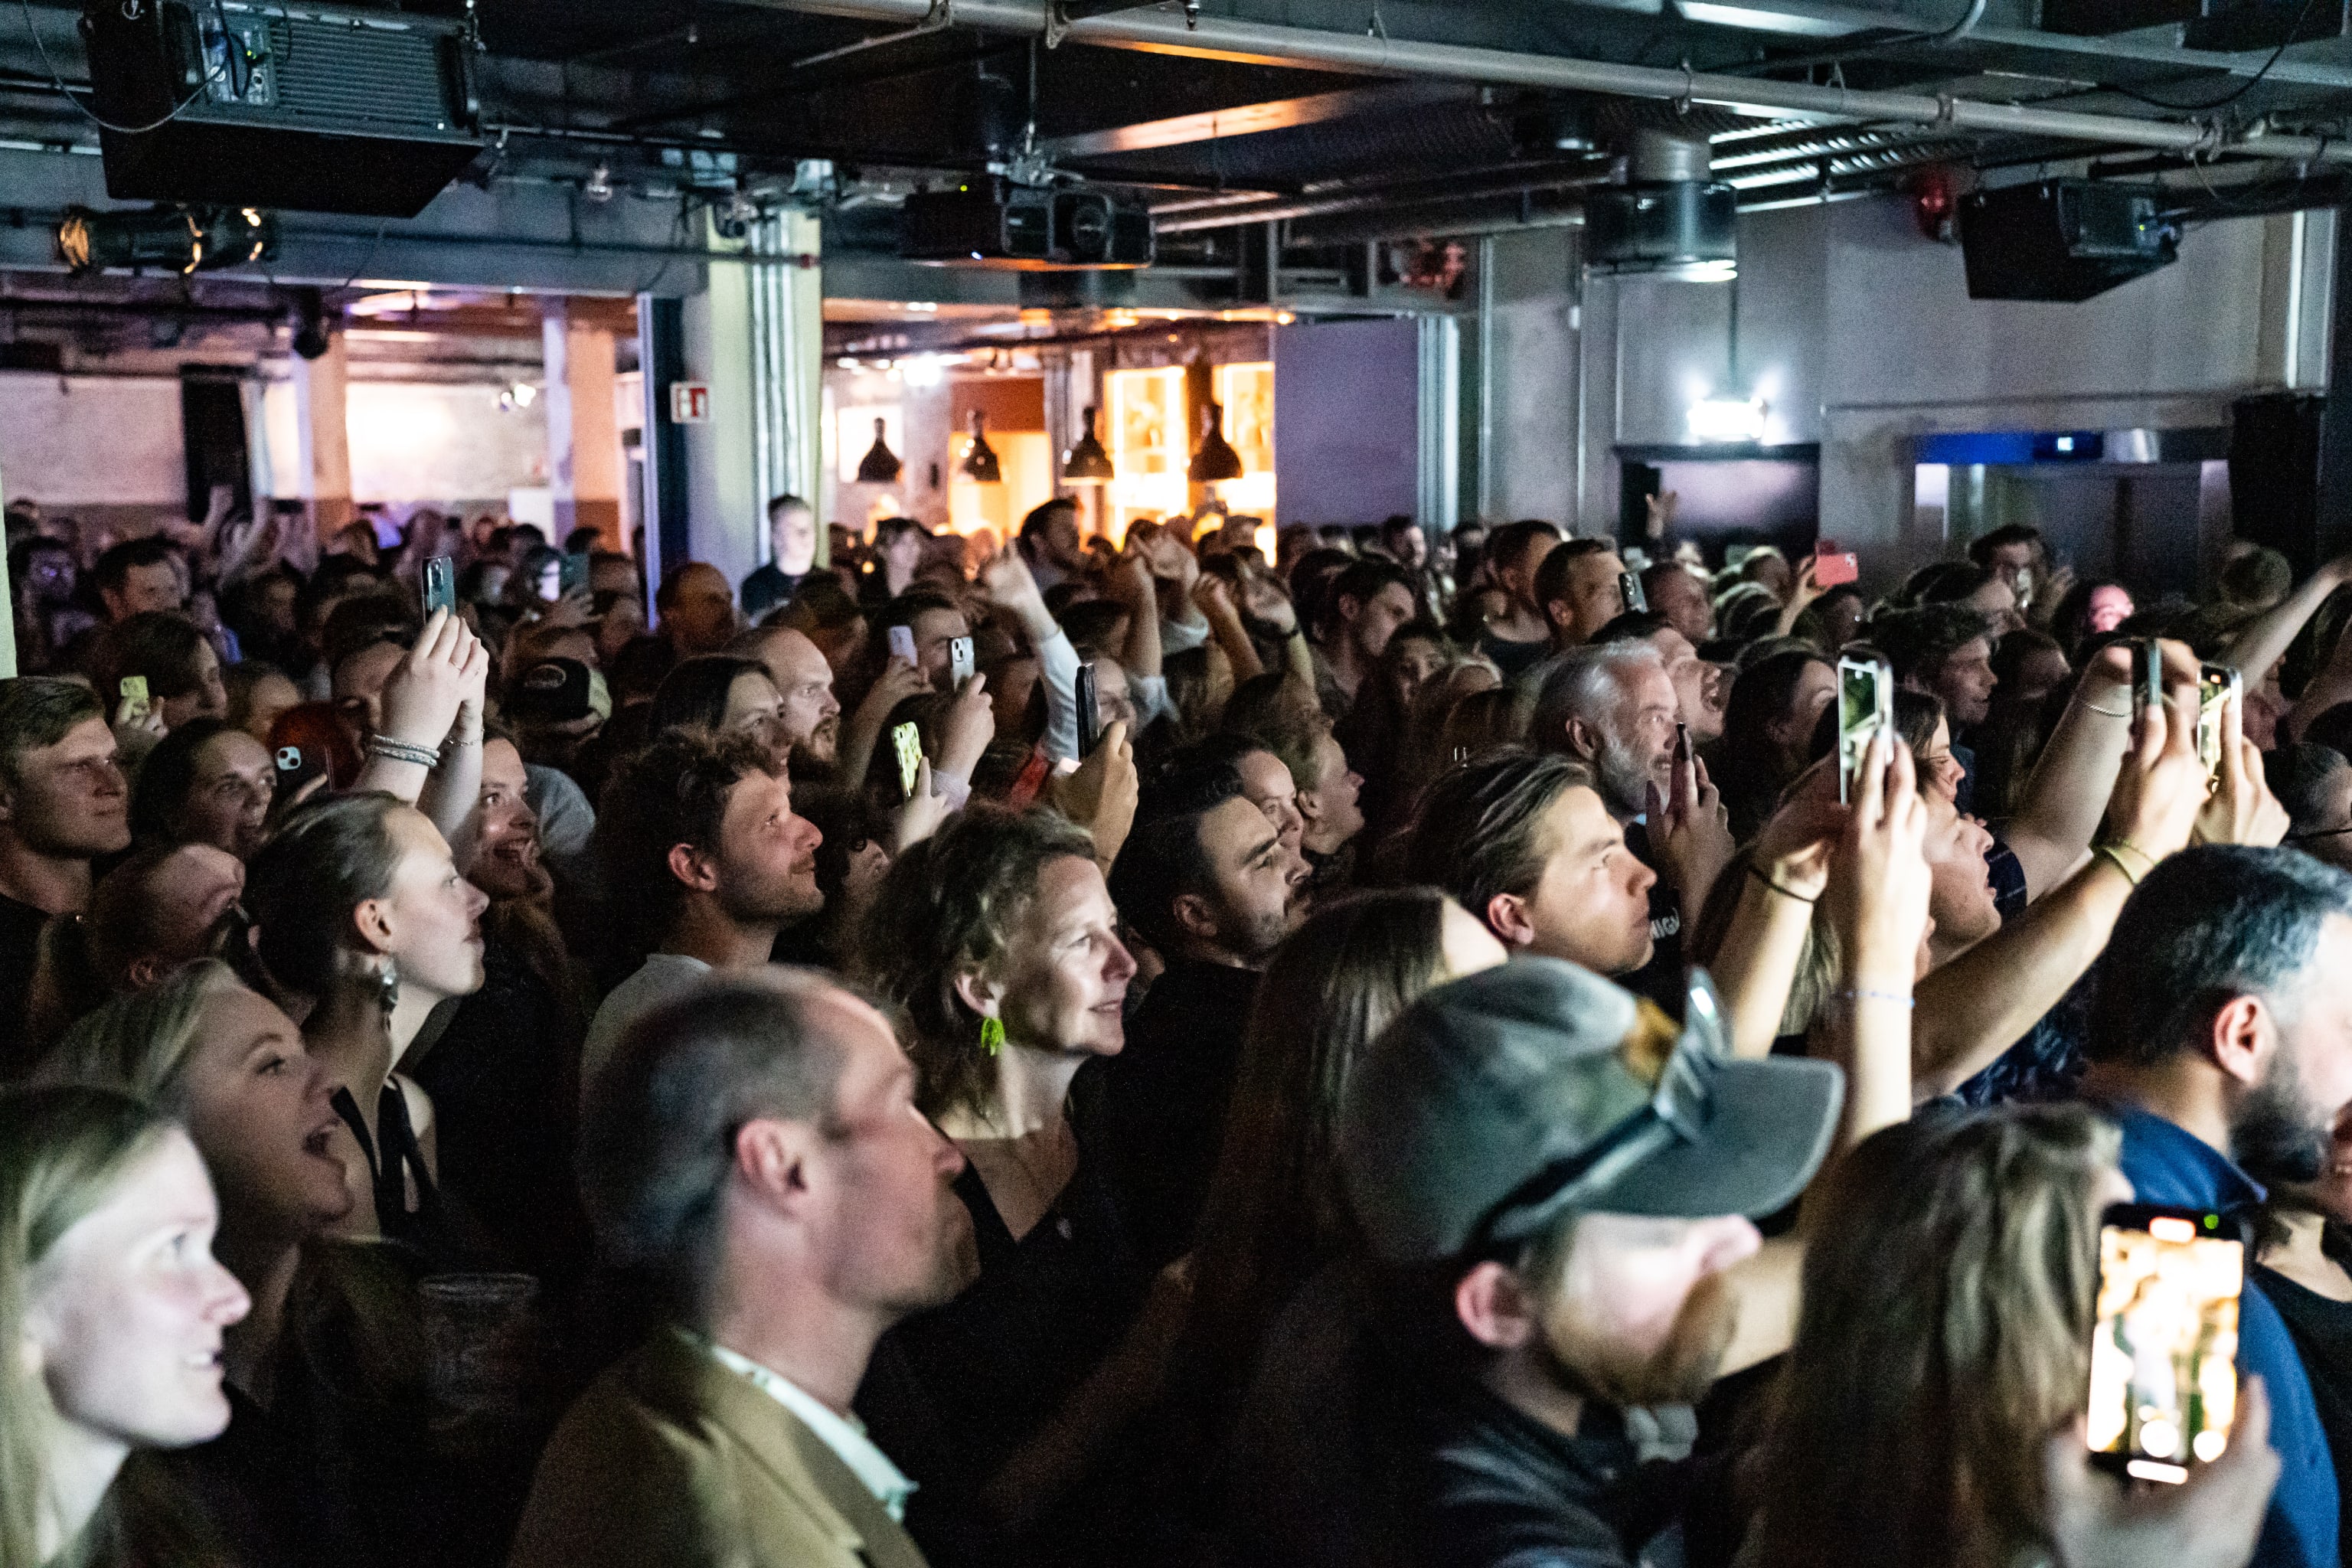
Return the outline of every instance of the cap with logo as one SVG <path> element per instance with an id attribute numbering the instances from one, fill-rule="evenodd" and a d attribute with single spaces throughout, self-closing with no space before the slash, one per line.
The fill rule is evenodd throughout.
<path id="1" fill-rule="evenodd" d="M 591 711 L 591 668 L 581 660 L 565 658 L 543 659 L 527 667 L 509 687 L 504 705 L 509 714 L 520 719 L 561 722 L 586 718 Z"/>
<path id="2" fill-rule="evenodd" d="M 1801 1192 L 1827 1152 L 1843 1101 L 1843 1076 L 1833 1064 L 1792 1058 L 1739 1059 L 1730 1056 L 1721 1007 L 1703 973 L 1693 971 L 1682 1025 L 1605 979 L 1561 960 L 1524 957 L 1428 992 L 1377 1037 L 1348 1080 L 1335 1138 L 1343 1184 L 1363 1237 L 1383 1261 L 1402 1266 L 1486 1255 L 1533 1238 L 1568 1210 L 1666 1216 L 1758 1215 L 1780 1210 Z"/>

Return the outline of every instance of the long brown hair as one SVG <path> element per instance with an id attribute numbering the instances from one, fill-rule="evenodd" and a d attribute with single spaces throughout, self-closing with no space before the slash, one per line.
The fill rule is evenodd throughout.
<path id="1" fill-rule="evenodd" d="M 1765 1446 L 1766 1491 L 1754 1562 L 1769 1568 L 1866 1563 L 1892 1568 L 1947 1568 L 2010 1563 L 2029 1550 L 2049 1553 L 2042 1448 L 2084 1400 L 2097 1256 L 2095 1199 L 2119 1147 L 2116 1130 L 2081 1106 L 2048 1106 L 1930 1118 L 1888 1127 L 1862 1142 L 1828 1178 L 1804 1262 L 1801 1314 Z"/>
<path id="2" fill-rule="evenodd" d="M 1318 910 L 1279 948 L 1258 987 L 1244 1045 L 1224 1140 L 1197 1231 L 1195 1285 L 1184 1364 L 1210 1420 L 1238 1391 L 1265 1326 L 1288 1295 L 1339 1246 L 1343 1220 L 1332 1152 L 1332 1125 L 1349 1071 L 1370 1040 L 1437 981 L 1442 972 L 1445 895 L 1435 888 L 1417 887 L 1342 898 Z"/>

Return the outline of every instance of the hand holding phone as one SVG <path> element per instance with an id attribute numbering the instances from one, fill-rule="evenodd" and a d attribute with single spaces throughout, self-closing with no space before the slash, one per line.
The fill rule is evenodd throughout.
<path id="1" fill-rule="evenodd" d="M 912 721 L 894 726 L 892 739 L 904 798 L 912 800 L 924 755 L 917 725 Z"/>
<path id="2" fill-rule="evenodd" d="M 1631 571 L 1620 572 L 1618 578 L 1623 611 L 1630 614 L 1645 614 L 1648 610 L 1646 596 L 1639 577 Z"/>
<path id="3" fill-rule="evenodd" d="M 302 747 L 289 745 L 278 748 L 275 756 L 275 780 L 274 801 L 282 805 L 299 796 L 304 787 L 325 773 L 326 766 L 324 753 L 314 747 L 308 754 Z"/>
<path id="4" fill-rule="evenodd" d="M 1824 589 L 1857 582 L 1859 574 L 1856 553 L 1838 552 L 1833 542 L 1822 541 L 1817 545 L 1814 562 L 1813 582 L 1816 587 Z"/>
<path id="5" fill-rule="evenodd" d="M 423 613 L 428 619 L 437 609 L 455 613 L 454 559 L 445 555 L 427 559 L 422 570 Z"/>
<path id="6" fill-rule="evenodd" d="M 972 678 L 975 668 L 973 638 L 968 636 L 951 638 L 950 642 L 950 690 L 961 691 L 967 681 Z"/>
<path id="7" fill-rule="evenodd" d="M 120 704 L 116 722 L 126 724 L 134 724 L 144 719 L 151 709 L 150 689 L 146 677 L 139 675 L 122 677 L 119 685 Z"/>
<path id="8" fill-rule="evenodd" d="M 887 627 L 887 645 L 892 657 L 902 658 L 910 665 L 918 664 L 918 654 L 913 634 L 910 626 L 900 625 Z"/>
<path id="9" fill-rule="evenodd" d="M 2111 1205 L 2102 1215 L 2085 1436 L 2095 1463 L 2133 1479 L 2173 1484 L 2188 1480 L 2192 1466 L 2218 1460 L 2229 1447 L 2238 1393 L 2236 1364 L 2240 1300 L 2244 1276 L 2245 1233 L 2242 1221 L 2222 1213 L 2162 1205 Z"/>
<path id="10" fill-rule="evenodd" d="M 2207 771 L 2209 787 L 2219 786 L 2223 761 L 2225 705 L 2234 698 L 2242 702 L 2242 677 L 2234 668 L 2210 663 L 2200 665 L 2196 742 L 2198 753 Z"/>
<path id="11" fill-rule="evenodd" d="M 1839 799 L 1843 805 L 1854 802 L 1856 778 L 1872 740 L 1881 731 L 1893 732 L 1894 681 L 1891 667 L 1875 650 L 1861 645 L 1850 645 L 1838 662 L 1839 721 L 1838 737 Z"/>
<path id="12" fill-rule="evenodd" d="M 2155 638 L 2147 638 L 2135 644 L 2134 650 L 2136 678 L 2134 694 L 2135 720 L 2141 718 L 2150 707 L 2162 708 L 2164 703 L 2164 659 L 2160 642 Z"/>
<path id="13" fill-rule="evenodd" d="M 1081 759 L 1090 756 L 1099 741 L 1100 728 L 1096 667 L 1092 660 L 1079 666 L 1076 691 L 1078 754 Z"/>

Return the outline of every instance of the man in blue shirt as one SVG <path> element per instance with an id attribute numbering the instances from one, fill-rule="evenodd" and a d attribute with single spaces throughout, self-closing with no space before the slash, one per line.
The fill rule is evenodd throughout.
<path id="1" fill-rule="evenodd" d="M 2334 1124 L 2352 1100 L 2352 877 L 2289 849 L 2204 846 L 2174 856 L 2152 870 L 2126 905 L 2099 963 L 2084 1093 L 2107 1108 L 2124 1131 L 2121 1167 L 2140 1202 L 2244 1212 L 2264 1200 L 2263 1181 L 2310 1181 L 2320 1173 Z M 2301 1361 L 2283 1320 L 2250 1275 L 2240 1310 L 2240 1372 L 2264 1379 L 2273 1414 L 2270 1436 L 2284 1464 L 2253 1562 L 2257 1568 L 2320 1568 L 2338 1563 L 2340 1488 L 2335 1460 Z"/>

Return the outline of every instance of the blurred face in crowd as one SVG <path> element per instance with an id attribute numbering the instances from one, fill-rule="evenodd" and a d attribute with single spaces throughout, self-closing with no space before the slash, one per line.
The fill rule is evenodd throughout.
<path id="1" fill-rule="evenodd" d="M 1485 913 L 1487 923 L 1507 946 L 1528 953 L 1568 960 L 1604 975 L 1628 973 L 1648 963 L 1653 952 L 1648 896 L 1657 876 L 1626 847 L 1623 828 L 1591 789 L 1574 786 L 1562 790 L 1544 813 L 1531 847 L 1543 868 L 1533 888 L 1525 895 L 1496 895 Z"/>
<path id="2" fill-rule="evenodd" d="M 76 726 L 52 746 L 29 749 L 16 757 L 14 784 L 0 788 L 0 822 L 26 847 L 37 855 L 64 858 L 85 858 L 122 850 L 129 845 L 128 793 L 112 733 L 102 718 L 91 718 Z"/>
<path id="3" fill-rule="evenodd" d="M 2035 647 L 2020 659 L 2013 684 L 2003 692 L 2004 701 L 2029 708 L 2038 706 L 2064 682 L 2072 671 L 2063 653 L 2055 647 Z"/>
<path id="4" fill-rule="evenodd" d="M 1098 868 L 1088 858 L 1063 856 L 1041 869 L 1034 893 L 1014 924 L 997 974 L 960 979 L 968 1001 L 1003 1018 L 1008 1041 L 1047 1053 L 1108 1057 L 1122 1049 L 1124 998 L 1137 964 L 1117 934 L 1118 916 Z"/>
<path id="5" fill-rule="evenodd" d="M 182 1071 L 187 1125 L 217 1184 L 221 1203 L 232 1230 L 272 1238 L 299 1239 L 344 1217 L 354 1201 L 332 1146 L 343 1125 L 330 1103 L 333 1084 L 287 1015 L 267 998 L 241 985 L 220 987 L 205 1002 L 199 1033 Z"/>
<path id="6" fill-rule="evenodd" d="M 1726 1282 L 1725 1270 L 1759 1251 L 1761 1238 L 1753 1225 L 1738 1215 L 1695 1219 L 1595 1213 L 1576 1216 L 1566 1248 L 1538 1247 L 1541 1271 L 1531 1282 L 1537 1300 L 1536 1329 L 1546 1354 L 1539 1361 L 1566 1373 L 1565 1384 L 1621 1406 L 1690 1403 L 1706 1396 L 1737 1327 L 1738 1301 Z"/>
<path id="7" fill-rule="evenodd" d="M 26 582 L 23 586 L 36 604 L 60 605 L 70 601 L 75 591 L 78 577 L 72 552 L 60 546 L 31 549 L 26 554 Z"/>
<path id="8" fill-rule="evenodd" d="M 176 839 L 213 846 L 239 858 L 249 857 L 259 845 L 276 783 L 271 752 L 244 731 L 225 731 L 205 741 L 195 752 L 188 793 L 171 826 Z"/>
<path id="9" fill-rule="evenodd" d="M 909 580 L 922 563 L 925 552 L 930 542 L 929 536 L 919 530 L 905 529 L 894 532 L 879 549 L 879 557 L 893 584 L 902 584 Z"/>
<path id="10" fill-rule="evenodd" d="M 2025 623 L 2019 611 L 2014 579 L 1998 574 L 1961 602 L 1992 618 L 1998 631 L 2004 632 L 2019 628 Z"/>
<path id="11" fill-rule="evenodd" d="M 1696 647 L 1714 636 L 1714 613 L 1704 582 L 1687 570 L 1676 569 L 1657 574 L 1655 584 L 1645 590 L 1651 610 L 1667 619 L 1670 625 Z"/>
<path id="12" fill-rule="evenodd" d="M 1303 881 L 1309 872 L 1301 852 L 1306 823 L 1298 808 L 1296 787 L 1288 768 L 1272 752 L 1260 749 L 1244 752 L 1236 764 L 1243 780 L 1244 795 L 1276 828 L 1283 850 L 1293 859 L 1293 881 Z"/>
<path id="13" fill-rule="evenodd" d="M 782 775 L 753 772 L 742 776 L 729 792 L 715 854 L 673 851 L 673 868 L 683 852 L 693 863 L 698 879 L 690 884 L 710 893 L 730 918 L 746 926 L 787 921 L 814 914 L 823 907 L 824 896 L 816 882 L 815 853 L 823 836 L 814 824 L 792 812 L 791 783 Z"/>
<path id="14" fill-rule="evenodd" d="M 1982 722 L 1988 714 L 1997 679 L 1990 664 L 1990 644 L 1986 638 L 1975 638 L 1957 648 L 1937 670 L 1925 689 L 1942 700 L 1954 723 L 1962 728 Z"/>
<path id="15" fill-rule="evenodd" d="M 669 607 L 660 610 L 661 628 L 676 646 L 680 657 L 721 651 L 737 629 L 732 592 L 723 573 L 704 563 L 684 567 L 676 582 Z"/>
<path id="16" fill-rule="evenodd" d="M 840 1060 L 833 1106 L 819 1136 L 805 1141 L 791 1190 L 807 1248 L 833 1299 L 841 1306 L 889 1321 L 952 1299 L 977 1275 L 977 1254 L 969 1214 L 951 1186 L 965 1163 L 959 1151 L 915 1106 L 913 1068 L 882 1016 L 869 1005 L 835 988 L 810 1001 L 811 1024 L 831 1043 Z M 748 1197 L 739 1191 L 728 1203 L 772 1201 L 765 1193 Z M 761 1124 L 754 1123 L 741 1136 L 754 1138 Z"/>
<path id="17" fill-rule="evenodd" d="M 102 588 L 100 595 L 110 620 L 119 622 L 133 615 L 152 611 L 177 611 L 183 604 L 184 591 L 177 568 L 169 561 L 130 566 L 120 588 Z"/>
<path id="18" fill-rule="evenodd" d="M 1086 563 L 1075 508 L 1056 506 L 1046 517 L 1042 536 L 1042 554 L 1046 561 L 1066 572 L 1083 571 Z"/>
<path id="19" fill-rule="evenodd" d="M 193 689 L 178 696 L 157 699 L 155 706 L 167 732 L 197 717 L 225 718 L 228 708 L 227 696 L 217 655 L 208 643 L 198 643 L 195 655 L 195 684 Z"/>
<path id="20" fill-rule="evenodd" d="M 1211 871 L 1206 890 L 1180 894 L 1173 908 L 1180 923 L 1199 943 L 1228 961 L 1260 966 L 1287 933 L 1291 922 L 1292 857 L 1285 852 L 1274 826 L 1248 799 L 1236 796 L 1202 814 L 1199 826 L 1200 847 Z"/>
<path id="21" fill-rule="evenodd" d="M 363 902 L 356 912 L 361 930 L 378 950 L 394 959 L 404 992 L 412 986 L 428 995 L 445 998 L 469 994 L 482 986 L 484 974 L 478 918 L 487 904 L 487 896 L 460 875 L 446 841 L 429 818 L 411 807 L 392 812 L 386 824 L 400 855 L 385 897 Z"/>
<path id="22" fill-rule="evenodd" d="M 550 879 L 541 862 L 541 850 L 536 816 L 527 801 L 528 776 L 523 761 L 512 742 L 489 737 L 483 745 L 476 852 L 469 880 L 491 899 L 538 898 L 552 890 Z"/>
<path id="23" fill-rule="evenodd" d="M 841 708 L 833 691 L 831 668 L 818 647 L 802 633 L 786 628 L 773 628 L 761 637 L 756 655 L 768 670 L 780 699 L 779 718 L 781 738 L 795 756 L 821 764 L 832 764 L 837 758 Z"/>
<path id="24" fill-rule="evenodd" d="M 1383 531 L 1381 543 L 1390 555 L 1408 570 L 1417 570 L 1426 563 L 1428 552 L 1427 537 L 1419 527 Z"/>
<path id="25" fill-rule="evenodd" d="M 1824 660 L 1805 663 L 1791 689 L 1789 704 L 1765 725 L 1766 736 L 1780 752 L 1786 768 L 1792 772 L 1802 768 L 1822 714 L 1836 698 L 1837 679 L 1834 668 Z"/>
<path id="26" fill-rule="evenodd" d="M 1328 731 L 1318 734 L 1316 744 L 1317 778 L 1314 789 L 1298 793 L 1299 809 L 1307 820 L 1303 841 L 1304 849 L 1326 856 L 1336 852 L 1362 830 L 1366 821 L 1359 802 L 1363 778 L 1350 768 L 1343 748 Z"/>
<path id="27" fill-rule="evenodd" d="M 793 577 L 808 573 L 814 565 L 817 534 L 814 515 L 806 506 L 795 503 L 778 507 L 771 513 L 771 541 L 773 562 L 779 572 Z"/>
<path id="28" fill-rule="evenodd" d="M 337 711 L 362 740 L 379 731 L 382 719 L 382 694 L 394 671 L 407 657 L 407 651 L 393 641 L 379 641 L 348 655 L 333 670 L 331 687 Z"/>
<path id="29" fill-rule="evenodd" d="M 1125 723 L 1131 737 L 1137 731 L 1138 711 L 1133 699 L 1131 684 L 1122 662 L 1109 655 L 1097 655 L 1092 661 L 1096 669 L 1097 719 L 1100 726 L 1106 730 L 1113 723 Z"/>
<path id="30" fill-rule="evenodd" d="M 2285 842 L 2309 856 L 2341 868 L 2352 869 L 2352 767 L 2333 765 L 2310 816 L 2295 819 Z"/>
<path id="31" fill-rule="evenodd" d="M 25 1279 L 25 1342 L 10 1349 L 45 1385 L 57 1416 L 79 1437 L 111 1446 L 178 1447 L 206 1441 L 225 1429 L 231 1413 L 223 1387 L 223 1332 L 251 1307 L 247 1291 L 211 1255 L 218 1212 L 204 1163 L 188 1137 L 174 1129 L 121 1173 L 102 1202 L 58 1236 Z"/>
<path id="32" fill-rule="evenodd" d="M 1677 718 L 1690 729 L 1695 742 L 1706 743 L 1720 738 L 1723 731 L 1724 707 L 1728 687 L 1724 668 L 1700 659 L 1693 644 L 1671 626 L 1646 639 L 1660 654 L 1676 694 Z"/>
<path id="33" fill-rule="evenodd" d="M 2000 917 L 1992 892 L 1985 857 L 1992 843 L 1991 834 L 1973 818 L 1959 815 L 1951 802 L 1937 789 L 1923 789 L 1927 825 L 1924 848 L 1931 874 L 1930 907 L 1935 955 L 1942 963 L 2000 930 Z"/>
<path id="34" fill-rule="evenodd" d="M 1948 722 L 1939 718 L 1926 748 L 1916 756 L 1917 779 L 1921 789 L 1956 805 L 1958 787 L 1965 775 L 1963 768 L 1952 752 Z"/>
<path id="35" fill-rule="evenodd" d="M 1991 552 L 1988 564 L 2012 591 L 2012 608 L 2014 598 L 2014 591 L 2029 574 L 2034 563 L 2034 548 L 2030 542 L 2019 542 L 1997 546 Z"/>
<path id="36" fill-rule="evenodd" d="M 1641 662 L 1619 668 L 1612 673 L 1617 698 L 1595 721 L 1572 722 L 1569 737 L 1570 747 L 1595 768 L 1610 811 L 1623 819 L 1646 811 L 1648 787 L 1654 784 L 1663 793 L 1670 788 L 1679 700 L 1673 682 L 1663 667 Z"/>
<path id="37" fill-rule="evenodd" d="M 243 731 L 258 742 L 267 744 L 270 728 L 280 715 L 301 700 L 300 694 L 289 678 L 273 672 L 257 678 L 248 690 Z"/>
<path id="38" fill-rule="evenodd" d="M 1613 551 L 1582 554 L 1573 561 L 1560 596 L 1545 607 L 1557 644 L 1562 647 L 1586 643 L 1604 626 L 1627 609 L 1619 578 L 1623 571 L 1622 562 Z"/>
<path id="39" fill-rule="evenodd" d="M 948 690 L 951 671 L 951 641 L 971 635 L 968 622 L 961 610 L 928 609 L 917 613 L 908 626 L 916 645 L 917 665 L 934 690 Z"/>
<path id="40" fill-rule="evenodd" d="M 1497 563 L 1492 572 L 1496 582 L 1508 596 L 1513 607 L 1532 611 L 1539 616 L 1544 615 L 1543 607 L 1534 603 L 1534 580 L 1543 562 L 1561 542 L 1554 535 L 1538 533 L 1528 546 L 1523 555 L 1516 562 Z"/>
<path id="41" fill-rule="evenodd" d="M 1390 647 L 1394 656 L 1390 667 L 1394 681 L 1393 697 L 1399 712 L 1406 711 L 1424 683 L 1445 667 L 1445 653 L 1437 640 L 1416 635 L 1400 644 L 1392 637 Z"/>
<path id="42" fill-rule="evenodd" d="M 1377 660 L 1398 628 L 1412 619 L 1415 606 L 1412 592 L 1402 583 L 1387 583 L 1367 601 L 1341 599 L 1339 608 L 1349 638 L 1352 641 L 1361 659 Z"/>
<path id="43" fill-rule="evenodd" d="M 2259 1181 L 2308 1183 L 2333 1175 L 2335 1135 L 2352 1103 L 2352 917 L 2333 913 L 2323 921 L 2309 964 L 2278 996 L 2262 998 L 2260 1011 L 2273 1038 L 2266 1058 L 2257 1058 L 2257 1081 L 2236 1096 L 2230 1110 L 2231 1152 Z"/>
<path id="44" fill-rule="evenodd" d="M 735 677 L 730 684 L 720 727 L 727 731 L 750 735 L 767 751 L 772 762 L 781 766 L 787 753 L 782 714 L 782 703 L 772 679 L 761 670 L 748 670 Z"/>
<path id="45" fill-rule="evenodd" d="M 207 844 L 188 844 L 167 854 L 146 877 L 142 893 L 152 907 L 148 923 L 159 951 L 136 957 L 130 965 L 128 978 L 141 987 L 159 982 L 180 965 L 205 955 L 221 919 L 242 895 L 245 880 L 244 865 L 234 857 Z"/>
<path id="46" fill-rule="evenodd" d="M 2119 584 L 2104 584 L 2092 590 L 2088 599 L 2088 626 L 2091 632 L 2103 634 L 2114 631 L 2135 614 L 2136 607 L 2130 594 Z"/>

